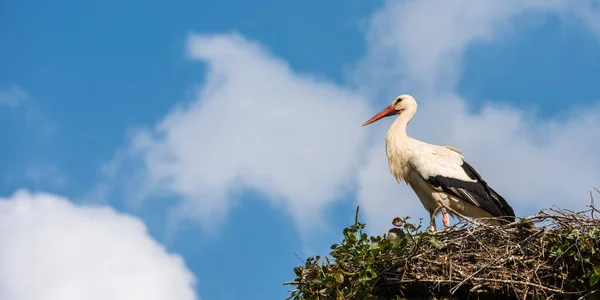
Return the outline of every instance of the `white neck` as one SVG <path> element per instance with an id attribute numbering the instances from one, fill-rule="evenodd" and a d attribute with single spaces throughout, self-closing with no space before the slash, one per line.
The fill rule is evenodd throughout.
<path id="1" fill-rule="evenodd" d="M 411 143 L 412 139 L 406 135 L 406 129 L 407 125 L 410 121 L 416 112 L 416 107 L 409 107 L 399 115 L 390 127 L 386 135 L 386 152 L 391 172 L 398 181 L 399 182 L 406 179 L 408 172 L 408 163 L 410 152 Z"/>
<path id="2" fill-rule="evenodd" d="M 410 107 L 405 110 L 406 111 L 401 112 L 393 123 L 388 130 L 386 136 L 386 140 L 393 138 L 407 138 L 406 130 L 407 124 L 411 121 L 413 117 L 416 112 L 416 108 Z"/>

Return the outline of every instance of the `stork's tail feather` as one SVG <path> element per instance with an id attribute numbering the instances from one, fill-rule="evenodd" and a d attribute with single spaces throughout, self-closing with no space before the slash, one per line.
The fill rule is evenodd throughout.
<path id="1" fill-rule="evenodd" d="M 496 217 L 500 217 L 501 223 L 506 224 L 514 222 L 516 217 L 515 213 L 513 209 L 507 202 L 503 197 L 496 192 L 486 183 L 486 186 L 491 195 L 496 201 L 499 205 L 498 206 L 504 215 L 496 216 Z"/>

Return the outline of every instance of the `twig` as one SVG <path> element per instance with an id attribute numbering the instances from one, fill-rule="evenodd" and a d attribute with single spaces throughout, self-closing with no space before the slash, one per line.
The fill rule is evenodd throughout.
<path id="1" fill-rule="evenodd" d="M 302 260 L 295 251 L 294 253 L 295 257 L 301 262 L 304 264 L 305 262 L 305 260 Z"/>
<path id="2" fill-rule="evenodd" d="M 500 257 L 496 257 L 490 261 L 485 265 L 459 283 L 458 285 L 454 287 L 450 290 L 451 294 L 455 294 L 454 293 L 458 288 L 475 275 L 496 261 Z M 540 230 L 538 232 L 530 236 L 518 243 L 519 244 L 521 244 L 527 241 L 542 232 L 544 231 Z M 512 255 L 512 252 L 514 252 L 514 249 L 509 252 L 509 255 Z"/>

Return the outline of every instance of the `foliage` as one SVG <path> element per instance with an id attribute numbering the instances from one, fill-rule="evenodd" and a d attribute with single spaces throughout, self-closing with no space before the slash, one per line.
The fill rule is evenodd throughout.
<path id="1" fill-rule="evenodd" d="M 294 268 L 295 280 L 284 283 L 295 287 L 288 298 L 296 300 L 329 299 L 394 299 L 451 296 L 460 299 L 588 299 L 600 298 L 600 222 L 596 215 L 598 211 L 593 206 L 584 212 L 574 213 L 557 209 L 543 210 L 538 214 L 507 225 L 496 225 L 464 219 L 450 228 L 433 233 L 421 230 L 421 226 L 408 223 L 409 217 L 393 219 L 394 228 L 381 236 L 369 236 L 363 232 L 365 224 L 358 221 L 358 207 L 354 224 L 343 230 L 344 237 L 342 243 L 332 245 L 329 257 L 311 257 L 301 266 Z"/>

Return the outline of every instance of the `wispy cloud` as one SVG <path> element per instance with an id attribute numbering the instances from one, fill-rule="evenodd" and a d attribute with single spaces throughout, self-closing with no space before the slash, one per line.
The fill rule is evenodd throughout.
<path id="1" fill-rule="evenodd" d="M 151 238 L 142 222 L 136 218 L 118 213 L 108 207 L 76 206 L 60 196 L 19 190 L 9 198 L 0 198 L 0 280 L 0 298 L 6 300 L 29 299 L 97 300 L 164 299 L 190 300 L 197 299 L 194 289 L 195 278 L 186 267 L 180 256 L 168 253 L 163 247 Z"/>
<path id="2" fill-rule="evenodd" d="M 28 159 L 27 161 L 4 169 L 6 173 L 2 174 L 3 183 L 11 186 L 22 181 L 27 182 L 28 185 L 40 188 L 50 188 L 61 189 L 65 188 L 68 182 L 68 176 L 59 168 L 58 164 L 46 161 L 41 161 L 38 159 Z"/>
<path id="3" fill-rule="evenodd" d="M 23 88 L 18 85 L 13 84 L 4 87 L 0 87 L 0 106 L 12 107 L 13 108 L 18 108 L 19 114 L 22 114 L 22 119 L 25 125 L 32 129 L 42 137 L 52 136 L 58 132 L 58 128 L 57 124 L 49 119 L 47 115 L 40 110 L 39 106 L 29 93 Z"/>
<path id="4" fill-rule="evenodd" d="M 360 131 L 360 122 L 368 115 L 366 102 L 348 90 L 338 87 L 331 83 L 293 72 L 286 63 L 268 53 L 266 49 L 236 34 L 221 35 L 190 35 L 187 46 L 190 58 L 204 62 L 208 65 L 207 79 L 197 93 L 197 98 L 184 106 L 177 107 L 152 129 L 143 130 L 134 135 L 128 148 L 129 157 L 141 160 L 141 169 L 132 176 L 138 180 L 134 189 L 149 195 L 171 194 L 183 199 L 176 211 L 177 215 L 196 219 L 207 229 L 213 229 L 225 221 L 237 193 L 247 190 L 254 190 L 265 195 L 271 204 L 288 212 L 303 231 L 320 228 L 323 210 L 331 203 L 344 197 L 352 188 L 347 185 L 352 180 L 358 166 L 360 147 L 363 143 L 364 131 Z"/>
<path id="5" fill-rule="evenodd" d="M 58 133 L 58 128 L 57 123 L 51 121 L 47 114 L 43 113 L 39 106 L 38 100 L 23 88 L 14 84 L 0 89 L 0 106 L 7 106 L 13 108 L 10 126 L 5 129 L 7 134 L 20 137 L 15 139 L 24 144 L 16 145 L 12 142 L 7 144 L 8 147 L 24 147 L 42 149 L 46 148 L 49 142 L 48 138 Z M 33 155 L 28 156 L 24 154 L 15 160 L 11 160 L 0 172 L 0 180 L 7 184 L 14 184 L 15 182 L 24 181 L 39 187 L 45 187 L 60 188 L 64 187 L 67 181 L 67 176 L 59 170 L 59 166 L 47 157 L 47 151 L 40 150 Z"/>
<path id="6" fill-rule="evenodd" d="M 32 182 L 36 184 L 48 184 L 52 186 L 62 188 L 67 184 L 67 178 L 65 174 L 59 170 L 58 165 L 50 163 L 46 163 L 44 164 L 40 164 L 28 166 L 24 171 L 24 177 Z"/>
<path id="7" fill-rule="evenodd" d="M 20 87 L 16 85 L 11 85 L 4 87 L 0 87 L 0 106 L 15 107 L 20 105 L 28 98 L 28 94 L 25 90 Z"/>
<path id="8" fill-rule="evenodd" d="M 600 36 L 600 6 L 598 1 L 590 0 L 578 0 L 580 1 L 569 2 L 569 11 L 573 14 L 575 18 L 581 20 L 587 27 L 591 31 L 598 36 Z"/>
<path id="9" fill-rule="evenodd" d="M 476 43 L 492 43 L 519 33 L 516 29 L 529 25 L 531 19 L 544 18 L 550 15 L 563 15 L 567 10 L 567 2 L 563 0 L 534 0 L 530 1 L 512 0 L 503 1 L 483 0 L 479 1 L 463 0 L 443 2 L 428 0 L 416 1 L 387 1 L 384 6 L 374 13 L 367 34 L 368 53 L 361 63 L 356 74 L 359 84 L 368 85 L 373 89 L 386 89 L 395 88 L 392 94 L 396 92 L 398 80 L 404 86 L 424 92 L 433 89 L 433 93 L 452 92 L 460 78 L 466 48 Z"/>

